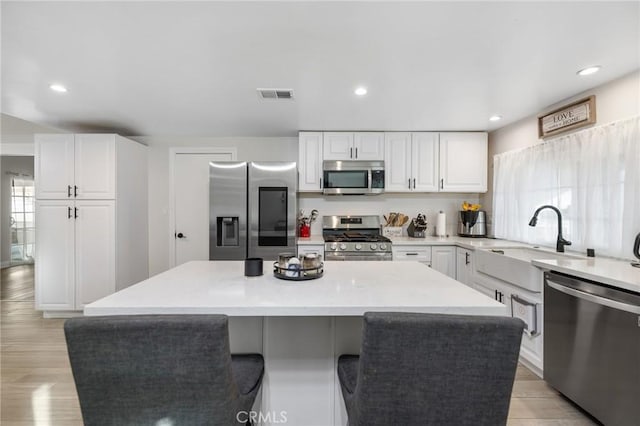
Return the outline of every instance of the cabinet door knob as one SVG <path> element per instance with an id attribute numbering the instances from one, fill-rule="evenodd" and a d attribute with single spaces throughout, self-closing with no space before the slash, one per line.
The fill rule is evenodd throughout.
<path id="1" fill-rule="evenodd" d="M 77 193 L 78 189 L 77 185 L 74 185 L 74 197 L 77 197 Z"/>
<path id="2" fill-rule="evenodd" d="M 440 188 L 443 189 L 444 187 L 444 180 L 445 179 L 441 178 L 440 183 Z"/>
<path id="3" fill-rule="evenodd" d="M 180 232 L 181 233 L 177 233 L 176 236 L 178 238 L 183 239 L 181 238 L 186 238 L 186 234 L 185 236 L 184 234 Z"/>
<path id="4" fill-rule="evenodd" d="M 77 206 L 74 210 L 74 218 L 78 219 L 77 218 L 79 217 L 78 212 L 79 208 L 78 210 Z"/>
<path id="5" fill-rule="evenodd" d="M 71 185 L 68 185 L 68 197 L 71 197 Z"/>
<path id="6" fill-rule="evenodd" d="M 408 179 L 408 189 L 411 189 L 411 179 Z"/>
<path id="7" fill-rule="evenodd" d="M 356 146 L 355 151 L 355 157 L 357 160 L 358 156 L 358 149 Z"/>
<path id="8" fill-rule="evenodd" d="M 353 158 L 353 148 L 350 148 L 350 158 Z"/>
<path id="9" fill-rule="evenodd" d="M 416 180 L 414 177 L 413 182 L 413 189 L 416 189 Z"/>
<path id="10" fill-rule="evenodd" d="M 69 219 L 72 218 L 72 208 L 70 207 L 68 207 L 68 217 Z"/>
<path id="11" fill-rule="evenodd" d="M 470 254 L 468 252 L 466 253 L 465 254 L 465 264 L 468 265 L 470 263 L 469 258 Z"/>

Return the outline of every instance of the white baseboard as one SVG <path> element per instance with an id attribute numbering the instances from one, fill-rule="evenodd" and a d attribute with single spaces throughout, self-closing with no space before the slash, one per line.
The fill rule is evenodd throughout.
<path id="1" fill-rule="evenodd" d="M 0 263 L 0 268 L 2 268 L 3 269 L 11 266 L 11 262 L 9 261 L 4 261 Z"/>
<path id="2" fill-rule="evenodd" d="M 47 319 L 62 318 L 66 318 L 79 317 L 84 316 L 84 315 L 82 311 L 43 311 L 43 318 Z"/>

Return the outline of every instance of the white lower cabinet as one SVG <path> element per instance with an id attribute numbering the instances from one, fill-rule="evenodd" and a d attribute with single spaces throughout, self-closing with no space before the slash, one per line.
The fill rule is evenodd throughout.
<path id="1" fill-rule="evenodd" d="M 543 366 L 543 323 L 542 318 L 543 312 L 542 293 L 535 293 L 477 272 L 473 277 L 473 287 L 484 294 L 504 304 L 507 308 L 509 315 L 522 318 L 526 324 L 526 330 L 523 334 L 520 355 L 522 362 L 542 378 Z M 532 315 L 525 315 L 523 310 L 520 314 L 514 310 L 523 309 L 532 309 Z"/>
<path id="2" fill-rule="evenodd" d="M 473 286 L 472 279 L 473 277 L 474 265 L 473 261 L 474 251 L 457 247 L 456 250 L 456 279 L 461 282 L 469 286 Z"/>
<path id="3" fill-rule="evenodd" d="M 324 261 L 324 245 L 320 244 L 313 244 L 311 245 L 298 245 L 297 248 L 297 255 L 299 256 L 312 253 L 319 254 L 322 258 Z"/>
<path id="4" fill-rule="evenodd" d="M 73 203 L 65 200 L 48 200 L 46 201 L 37 201 L 35 208 L 35 222 L 37 226 L 35 237 L 36 260 L 35 265 L 35 299 L 36 309 L 49 310 L 75 310 L 75 225 L 74 220 L 69 217 L 73 214 Z"/>
<path id="5" fill-rule="evenodd" d="M 456 280 L 456 246 L 432 246 L 431 263 L 432 268 Z"/>
<path id="6" fill-rule="evenodd" d="M 392 246 L 392 257 L 393 261 L 417 261 L 425 263 L 431 266 L 432 247 L 428 246 L 416 245 L 417 246 L 403 245 L 401 246 Z"/>
<path id="7" fill-rule="evenodd" d="M 35 271 L 36 291 L 36 309 L 47 310 L 80 310 L 87 304 L 115 292 L 115 202 L 111 200 L 93 201 L 38 200 L 36 204 L 36 249 L 38 254 Z"/>

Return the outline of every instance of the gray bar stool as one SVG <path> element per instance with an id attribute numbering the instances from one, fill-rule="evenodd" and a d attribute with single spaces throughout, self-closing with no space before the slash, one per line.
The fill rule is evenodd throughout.
<path id="1" fill-rule="evenodd" d="M 521 320 L 509 317 L 369 312 L 364 315 L 363 338 L 360 355 L 342 355 L 338 362 L 338 374 L 347 411 L 350 426 L 424 425 L 493 426 L 506 424 L 524 324 Z"/>
<path id="2" fill-rule="evenodd" d="M 66 321 L 64 326 L 70 360 L 85 425 L 244 425 L 262 382 L 264 362 L 260 354 L 230 355 L 227 317 L 223 315 L 142 315 L 74 318 Z"/>

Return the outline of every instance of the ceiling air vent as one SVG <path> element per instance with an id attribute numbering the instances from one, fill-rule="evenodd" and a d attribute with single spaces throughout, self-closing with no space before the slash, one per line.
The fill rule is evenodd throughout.
<path id="1" fill-rule="evenodd" d="M 262 88 L 258 88 L 257 90 L 259 94 L 262 99 L 281 99 L 285 100 L 289 99 L 293 99 L 293 89 L 276 89 Z"/>

